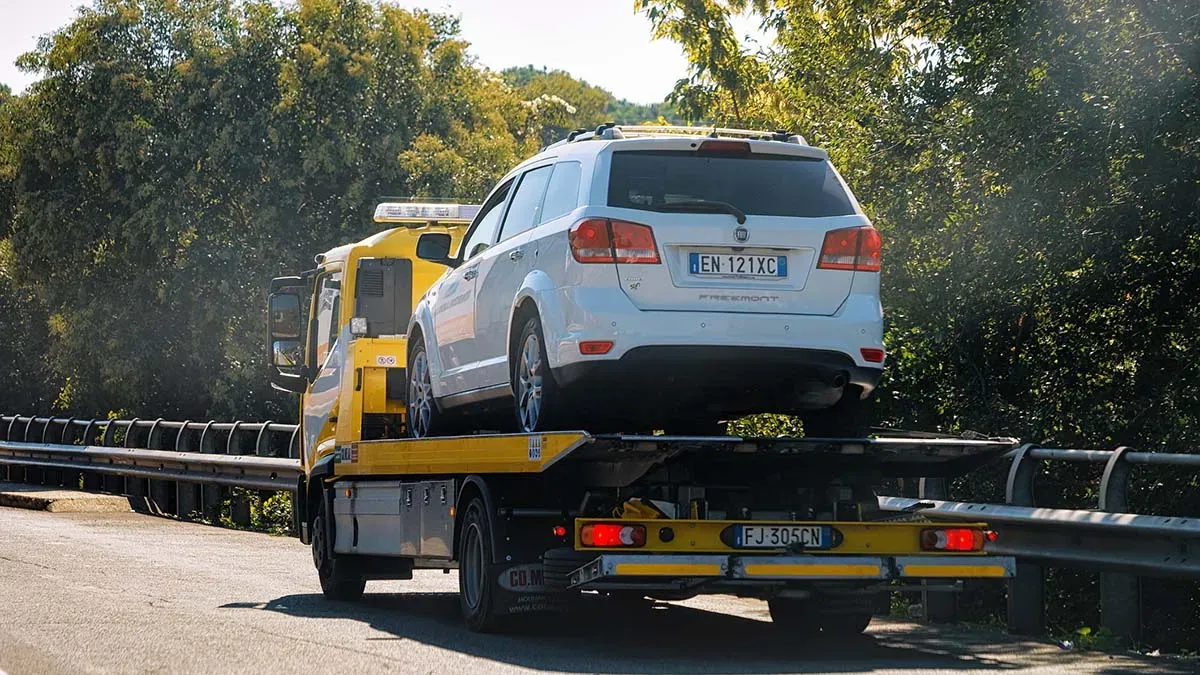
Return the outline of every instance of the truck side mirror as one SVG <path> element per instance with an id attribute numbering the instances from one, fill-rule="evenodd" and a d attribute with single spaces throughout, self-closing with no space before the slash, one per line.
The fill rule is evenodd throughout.
<path id="1" fill-rule="evenodd" d="M 275 340 L 273 343 L 273 356 L 272 361 L 274 366 L 278 368 L 296 368 L 304 366 L 304 345 L 298 340 Z"/>
<path id="2" fill-rule="evenodd" d="M 272 341 L 283 340 L 298 340 L 301 335 L 302 320 L 301 319 L 300 300 L 297 294 L 278 291 L 270 295 L 269 302 L 269 331 Z"/>
<path id="3" fill-rule="evenodd" d="M 272 370 L 270 381 L 275 388 L 291 392 L 304 392 L 307 385 L 304 340 L 304 322 L 299 287 L 274 288 L 268 299 L 268 341 Z"/>
<path id="4" fill-rule="evenodd" d="M 417 240 L 416 255 L 420 259 L 452 267 L 456 266 L 458 262 L 450 257 L 452 238 L 448 233 L 424 233 Z"/>

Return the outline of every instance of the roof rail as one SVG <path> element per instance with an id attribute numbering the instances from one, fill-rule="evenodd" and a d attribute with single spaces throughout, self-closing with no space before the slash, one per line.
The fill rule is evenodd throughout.
<path id="1" fill-rule="evenodd" d="M 696 136 L 700 135 L 712 138 L 723 137 L 731 137 L 792 143 L 802 145 L 808 145 L 803 136 L 783 130 L 769 131 L 714 127 L 655 125 L 617 125 L 611 121 L 598 126 L 595 130 L 579 129 L 574 130 L 564 139 L 542 148 L 544 150 L 570 143 L 591 140 L 611 140 L 635 137 L 682 135 Z"/>
<path id="2" fill-rule="evenodd" d="M 802 136 L 783 130 L 770 131 L 715 127 L 638 125 L 622 125 L 618 127 L 625 137 L 638 136 L 669 135 L 704 135 L 710 137 L 738 137 L 756 140 L 772 140 L 807 145 L 806 141 Z"/>

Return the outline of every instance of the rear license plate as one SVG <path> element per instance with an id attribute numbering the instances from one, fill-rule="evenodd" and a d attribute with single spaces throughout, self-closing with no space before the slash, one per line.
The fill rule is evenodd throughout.
<path id="1" fill-rule="evenodd" d="M 745 549 L 763 548 L 768 549 L 795 547 L 806 549 L 829 549 L 832 542 L 831 527 L 815 525 L 737 525 L 734 529 L 734 548 Z"/>
<path id="2" fill-rule="evenodd" d="M 689 256 L 689 270 L 692 275 L 701 276 L 720 276 L 782 278 L 787 277 L 787 256 L 774 256 L 714 253 L 701 253 L 691 252 Z"/>

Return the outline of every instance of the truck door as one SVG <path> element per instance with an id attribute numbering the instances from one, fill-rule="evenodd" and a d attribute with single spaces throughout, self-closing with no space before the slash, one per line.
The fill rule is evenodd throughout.
<path id="1" fill-rule="evenodd" d="M 310 355 L 314 357 L 311 362 L 319 369 L 317 376 L 303 398 L 302 430 L 304 442 L 305 466 L 311 466 L 318 448 L 322 442 L 333 438 L 335 429 L 330 419 L 337 409 L 338 396 L 348 335 L 341 335 L 341 270 L 332 270 L 322 274 L 316 281 L 313 307 L 310 324 Z"/>

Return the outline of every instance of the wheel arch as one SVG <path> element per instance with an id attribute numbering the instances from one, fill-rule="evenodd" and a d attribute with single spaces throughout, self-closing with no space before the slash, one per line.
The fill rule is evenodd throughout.
<path id="1" fill-rule="evenodd" d="M 484 478 L 478 475 L 469 475 L 464 479 L 456 499 L 453 541 L 453 559 L 457 561 L 460 555 L 459 544 L 462 526 L 468 508 L 472 500 L 478 497 L 483 502 L 485 513 L 489 523 L 492 541 L 488 543 L 493 560 L 497 562 L 502 560 L 499 542 L 501 525 L 497 517 L 497 511 L 492 492 Z"/>

